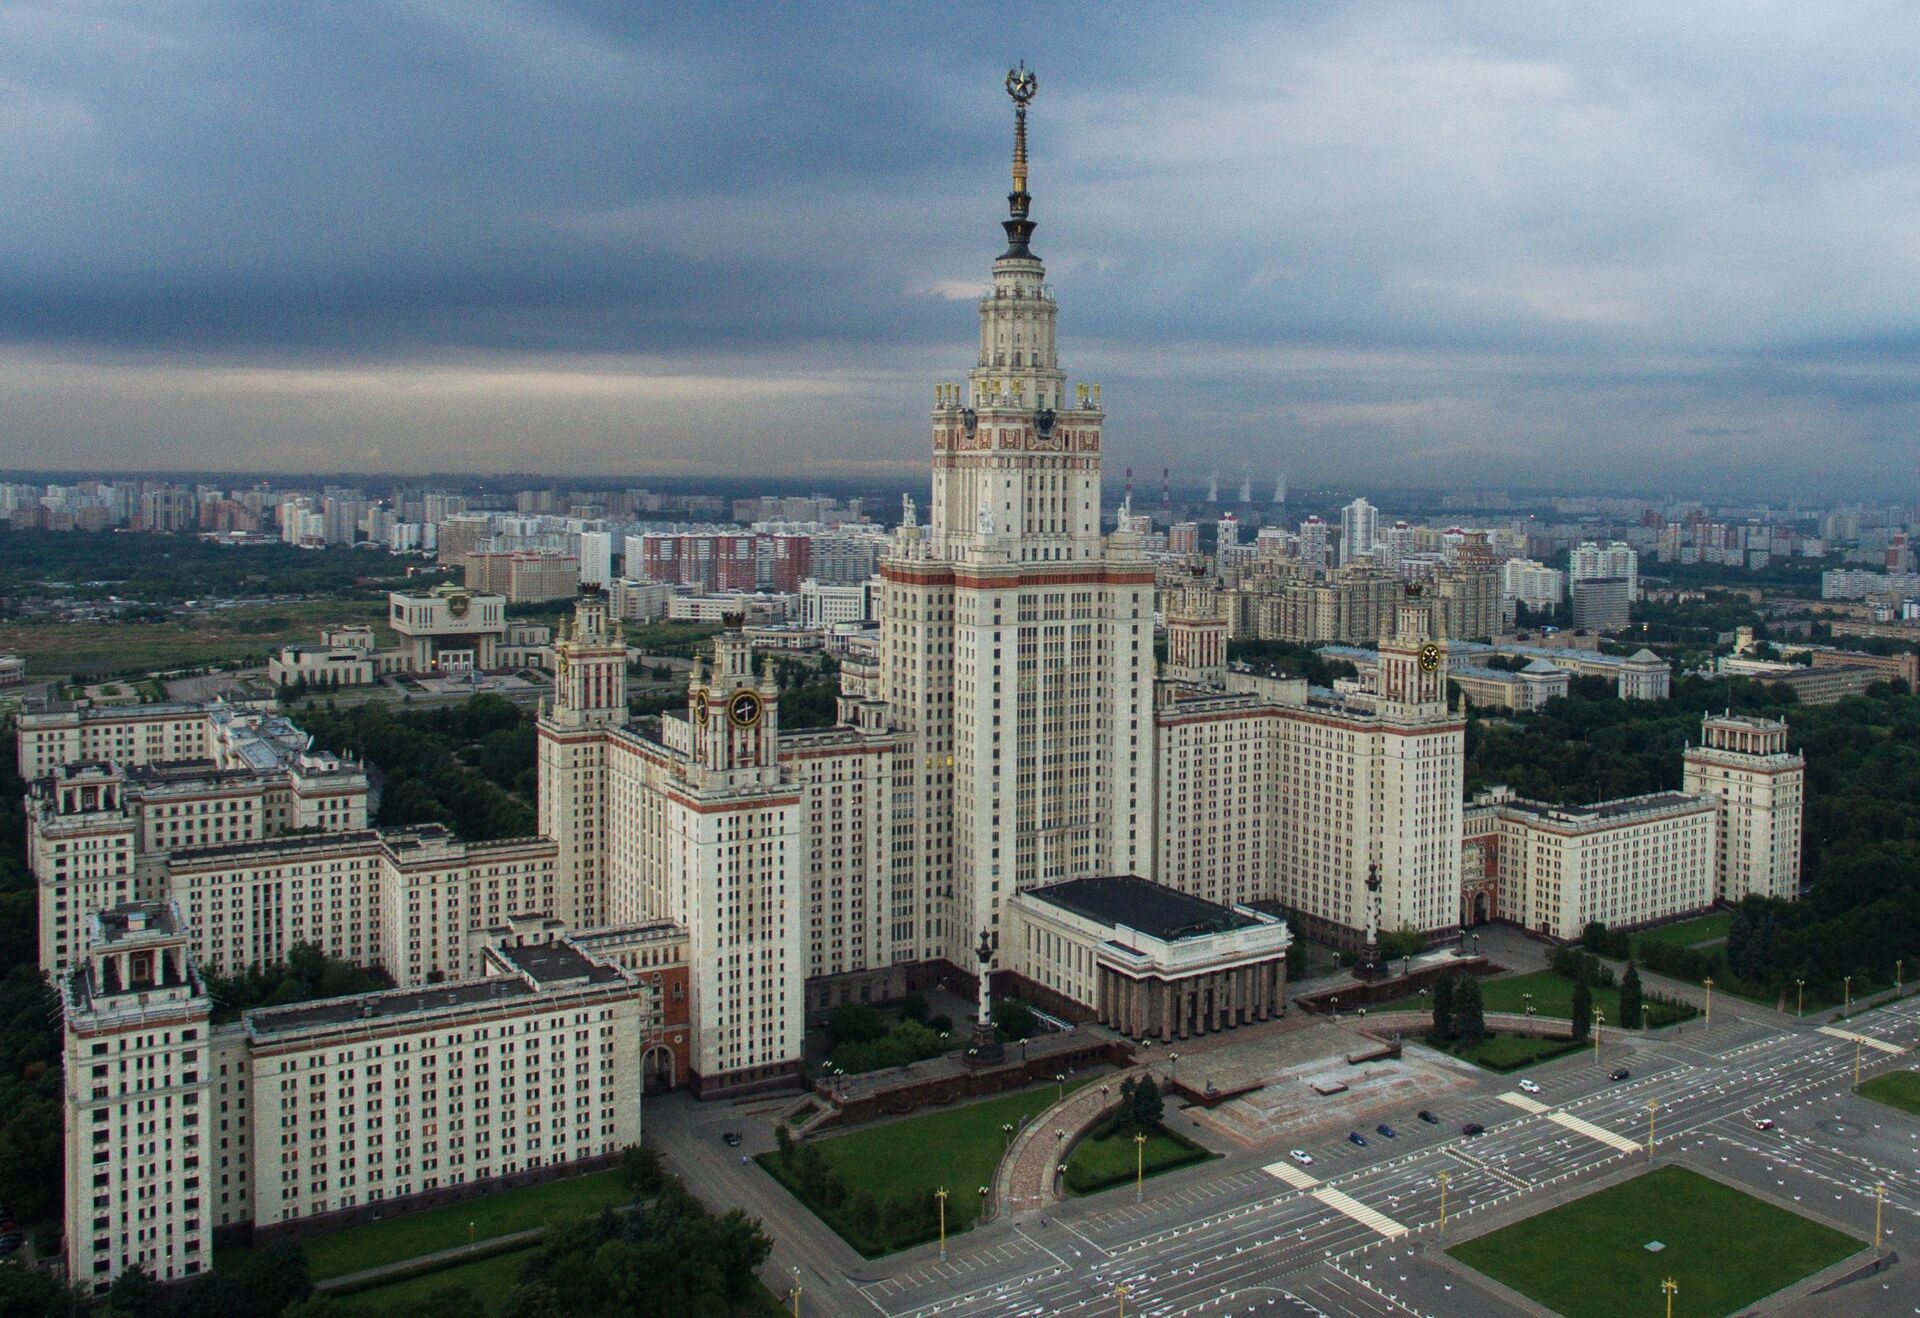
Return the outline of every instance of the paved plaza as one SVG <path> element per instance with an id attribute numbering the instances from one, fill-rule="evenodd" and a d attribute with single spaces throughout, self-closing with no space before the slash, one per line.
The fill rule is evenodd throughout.
<path id="1" fill-rule="evenodd" d="M 1655 1104 L 1656 1164 L 1683 1163 L 1866 1239 L 1873 1233 L 1875 1184 L 1886 1185 L 1886 1268 L 1846 1280 L 1827 1273 L 1760 1306 L 1765 1311 L 1808 1316 L 1845 1310 L 1853 1318 L 1915 1313 L 1920 1267 L 1903 1257 L 1920 1238 L 1920 1123 L 1850 1093 L 1857 1054 L 1864 1075 L 1910 1065 L 1920 1033 L 1920 999 L 1832 1023 L 1784 1016 L 1747 1004 L 1716 1008 L 1714 1025 L 1609 1043 L 1598 1067 L 1590 1050 L 1528 1070 L 1541 1091 L 1410 1050 L 1403 1075 L 1440 1074 L 1445 1091 L 1388 1099 L 1377 1109 L 1397 1134 L 1356 1147 L 1344 1138 L 1351 1119 L 1275 1128 L 1271 1141 L 1243 1140 L 1206 1125 L 1207 1113 L 1169 1106 L 1169 1123 L 1227 1156 L 1150 1181 L 1142 1203 L 1126 1188 L 1053 1205 L 1042 1223 L 1026 1212 L 951 1239 L 945 1262 L 931 1245 L 879 1260 L 859 1260 L 761 1173 L 721 1157 L 715 1132 L 728 1122 L 767 1144 L 771 1135 L 750 1129 L 751 1114 L 684 1106 L 709 1193 L 761 1213 L 778 1241 L 769 1279 L 803 1268 L 805 1314 L 900 1318 L 1093 1318 L 1114 1313 L 1117 1286 L 1127 1287 L 1127 1313 L 1145 1318 L 1223 1318 L 1230 1314 L 1475 1316 L 1538 1313 L 1444 1256 L 1443 1246 L 1576 1197 L 1644 1167 L 1649 1104 Z M 1441 1171 L 1447 1173 L 1448 1226 L 1444 1242 L 1438 1228 Z M 1315 1162 L 1303 1168 L 1285 1156 L 1288 1146 L 1307 1148 Z M 1421 1105 L 1440 1118 L 1433 1126 L 1414 1117 Z M 1835 1272 L 1851 1273 L 1872 1255 L 1864 1253 Z M 1467 1122 L 1486 1127 L 1477 1139 L 1461 1134 Z M 1630 1079 L 1610 1081 L 1613 1067 L 1628 1067 Z M 1778 1124 L 1762 1132 L 1752 1123 L 1764 1115 Z"/>

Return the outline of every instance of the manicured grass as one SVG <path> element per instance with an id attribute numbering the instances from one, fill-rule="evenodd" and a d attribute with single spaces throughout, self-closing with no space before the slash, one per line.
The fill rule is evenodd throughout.
<path id="1" fill-rule="evenodd" d="M 1920 1071 L 1902 1070 L 1885 1074 L 1866 1081 L 1858 1090 L 1861 1095 L 1886 1105 L 1911 1114 L 1920 1115 Z"/>
<path id="2" fill-rule="evenodd" d="M 493 1237 L 548 1224 L 565 1214 L 592 1214 L 633 1200 L 622 1171 L 611 1170 L 520 1188 L 353 1227 L 302 1241 L 315 1280 L 340 1276 Z M 222 1262 L 233 1256 L 223 1250 Z"/>
<path id="3" fill-rule="evenodd" d="M 1530 993 L 1535 1016 L 1571 1021 L 1574 982 L 1549 969 L 1525 974 L 1481 979 L 1484 1013 L 1524 1014 Z M 1604 1013 L 1609 1022 L 1617 1021 L 1619 1014 L 1619 990 L 1614 987 L 1591 990 L 1595 1008 Z M 1688 1018 L 1695 1013 L 1684 1006 L 1671 1008 L 1645 999 L 1644 1004 L 1650 1024 Z M 1383 1004 L 1376 1010 L 1428 1007 L 1430 1000 L 1414 996 Z"/>
<path id="4" fill-rule="evenodd" d="M 1508 1072 L 1588 1047 L 1588 1044 L 1567 1039 L 1522 1035 L 1494 1034 L 1472 1048 L 1456 1046 L 1445 1050 L 1453 1055 L 1498 1072 Z"/>
<path id="5" fill-rule="evenodd" d="M 1678 1282 L 1673 1312 L 1686 1318 L 1715 1318 L 1741 1309 L 1860 1250 L 1861 1241 L 1680 1167 L 1668 1166 L 1452 1248 L 1452 1256 L 1568 1318 L 1612 1318 L 1624 1314 L 1664 1312 L 1663 1278 Z M 1666 1246 L 1656 1253 L 1644 1248 L 1656 1239 Z"/>
<path id="6" fill-rule="evenodd" d="M 1646 930 L 1631 936 L 1630 947 L 1636 958 L 1642 945 L 1654 943 L 1683 947 L 1704 943 L 1724 941 L 1731 926 L 1733 911 L 1718 911 L 1687 920 Z"/>
<path id="7" fill-rule="evenodd" d="M 1060 1089 L 1050 1084 L 960 1107 L 892 1121 L 849 1134 L 814 1142 L 831 1170 L 837 1171 L 849 1194 L 865 1191 L 883 1204 L 890 1198 L 923 1195 L 945 1186 L 950 1195 L 946 1208 L 949 1235 L 969 1229 L 981 1210 L 978 1186 L 989 1185 L 1008 1142 L 1002 1125 L 1018 1126 L 1055 1102 Z M 807 1198 L 770 1152 L 756 1160 L 857 1249 L 864 1245 L 840 1214 Z M 1068 1092 L 1090 1081 L 1081 1078 L 1067 1082 Z"/>
<path id="8" fill-rule="evenodd" d="M 1149 1132 L 1146 1144 L 1136 1149 L 1132 1127 L 1124 1127 L 1088 1136 L 1076 1144 L 1069 1156 L 1066 1184 L 1071 1195 L 1086 1195 L 1123 1183 L 1132 1183 L 1143 1169 L 1146 1178 L 1218 1156 L 1181 1136 L 1158 1126 Z"/>
<path id="9" fill-rule="evenodd" d="M 439 1291 L 457 1286 L 465 1288 L 486 1314 L 497 1313 L 512 1289 L 518 1285 L 533 1250 L 529 1248 L 458 1265 L 431 1273 L 352 1293 L 341 1300 L 344 1305 L 354 1308 L 369 1308 L 379 1313 L 398 1313 L 414 1309 Z"/>

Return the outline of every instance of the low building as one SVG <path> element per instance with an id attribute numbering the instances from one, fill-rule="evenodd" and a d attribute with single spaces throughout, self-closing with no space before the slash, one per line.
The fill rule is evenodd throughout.
<path id="1" fill-rule="evenodd" d="M 1568 695 L 1572 674 L 1542 659 L 1534 659 L 1519 671 L 1469 666 L 1458 667 L 1450 670 L 1449 677 L 1461 690 L 1466 699 L 1473 705 L 1522 712 L 1538 709 L 1552 699 Z"/>
<path id="2" fill-rule="evenodd" d="M 0 687 L 18 686 L 25 680 L 26 664 L 22 657 L 14 654 L 0 654 Z"/>
<path id="3" fill-rule="evenodd" d="M 1008 901 L 1009 920 L 1001 956 L 1021 989 L 1046 1007 L 1100 1022 L 1129 1036 L 1181 1039 L 1267 1019 L 1284 1011 L 1286 995 L 1286 952 L 1292 937 L 1281 918 L 1244 906 L 1224 906 L 1132 875 L 1072 879 L 1021 891 Z"/>
<path id="4" fill-rule="evenodd" d="M 490 671 L 498 667 L 497 649 L 505 639 L 507 597 L 498 593 L 480 593 L 447 583 L 428 590 L 391 592 L 388 624 L 399 637 L 408 671 L 420 673 Z"/>
<path id="5" fill-rule="evenodd" d="M 372 655 L 355 648 L 320 645 L 288 645 L 269 656 L 268 679 L 277 688 L 338 688 L 373 684 L 378 676 Z"/>
<path id="6" fill-rule="evenodd" d="M 1519 798 L 1503 787 L 1475 795 L 1465 813 L 1461 845 L 1473 854 L 1463 858 L 1463 902 L 1469 906 L 1466 923 L 1497 917 L 1560 940 L 1576 939 L 1595 920 L 1611 926 L 1637 926 L 1707 909 L 1716 895 L 1718 811 L 1713 800 L 1678 792 L 1664 792 L 1588 805 L 1560 806 Z M 1490 870 L 1497 883 L 1497 907 L 1483 912 L 1484 879 Z"/>

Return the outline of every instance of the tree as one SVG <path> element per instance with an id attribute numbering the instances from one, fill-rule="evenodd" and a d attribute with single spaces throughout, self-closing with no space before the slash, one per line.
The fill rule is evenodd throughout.
<path id="1" fill-rule="evenodd" d="M 1454 1015 L 1455 1032 L 1460 1041 L 1469 1047 L 1477 1045 L 1485 1040 L 1487 1033 L 1484 1016 L 1483 993 L 1479 979 L 1470 975 L 1462 975 L 1455 994 Z"/>
<path id="2" fill-rule="evenodd" d="M 926 998 L 917 991 L 904 996 L 899 1005 L 899 1010 L 903 1020 L 918 1022 L 924 1024 L 928 1022 L 929 1008 Z"/>
<path id="3" fill-rule="evenodd" d="M 1572 999 L 1572 1037 L 1576 1040 L 1585 1040 L 1591 1036 L 1593 1021 L 1593 1000 L 1591 991 L 1584 981 L 1576 982 Z"/>
<path id="4" fill-rule="evenodd" d="M 1129 1093 L 1123 1094 L 1124 1114 L 1127 1121 L 1138 1130 L 1146 1130 L 1156 1126 L 1163 1120 L 1165 1108 L 1164 1099 L 1153 1077 L 1149 1074 L 1140 1077 Z"/>
<path id="5" fill-rule="evenodd" d="M 790 1167 L 794 1154 L 794 1142 L 790 1128 L 783 1120 L 775 1125 L 777 1157 L 781 1165 Z"/>
<path id="6" fill-rule="evenodd" d="M 761 1229 L 759 1222 L 734 1208 L 709 1224 L 707 1249 L 729 1315 L 733 1314 L 752 1297 L 757 1284 L 757 1272 L 770 1251 L 771 1241 Z"/>
<path id="7" fill-rule="evenodd" d="M 1038 1022 L 1030 1006 L 1020 999 L 1010 997 L 999 1000 L 993 1007 L 993 1022 L 999 1033 L 1007 1039 L 1015 1041 L 1031 1037 L 1038 1030 Z"/>
<path id="8" fill-rule="evenodd" d="M 629 1190 L 637 1196 L 647 1196 L 656 1193 L 666 1178 L 656 1150 L 635 1145 L 626 1147 L 622 1155 L 622 1170 Z M 783 1148 L 783 1160 L 790 1151 L 790 1136 Z M 783 1123 L 777 1129 L 776 1138 L 785 1133 L 786 1129 Z"/>
<path id="9" fill-rule="evenodd" d="M 835 1008 L 828 1018 L 827 1033 L 835 1046 L 853 1043 L 869 1042 L 883 1037 L 887 1032 L 886 1020 L 876 1008 L 866 1004 L 846 1003 Z"/>
<path id="10" fill-rule="evenodd" d="M 1637 969 L 1630 961 L 1621 977 L 1619 999 L 1620 1025 L 1625 1028 L 1641 1028 L 1644 1016 L 1644 1002 L 1642 985 Z"/>
<path id="11" fill-rule="evenodd" d="M 109 1318 L 146 1318 L 160 1311 L 161 1303 L 157 1282 L 142 1268 L 137 1266 L 119 1274 L 106 1294 L 102 1312 Z"/>
<path id="12" fill-rule="evenodd" d="M 1380 937 L 1380 952 L 1383 960 L 1390 962 L 1419 954 L 1425 950 L 1428 939 L 1416 929 L 1405 928 L 1384 933 Z"/>
<path id="13" fill-rule="evenodd" d="M 1455 975 L 1443 975 L 1433 985 L 1433 1023 L 1432 1032 L 1435 1039 L 1441 1042 L 1449 1042 L 1458 1036 L 1455 1016 L 1456 982 Z"/>
<path id="14" fill-rule="evenodd" d="M 525 1282 L 508 1291 L 501 1304 L 498 1318 L 563 1318 L 563 1312 L 557 1296 L 551 1288 L 541 1282 Z"/>

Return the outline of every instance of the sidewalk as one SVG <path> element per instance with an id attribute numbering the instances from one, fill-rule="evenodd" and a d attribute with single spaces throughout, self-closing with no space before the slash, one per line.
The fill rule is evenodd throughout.
<path id="1" fill-rule="evenodd" d="M 462 1263 L 474 1261 L 528 1247 L 538 1242 L 548 1228 L 541 1226 L 486 1239 L 315 1282 L 314 1289 L 318 1292 L 343 1294 L 368 1289 L 387 1282 L 438 1271 Z"/>

